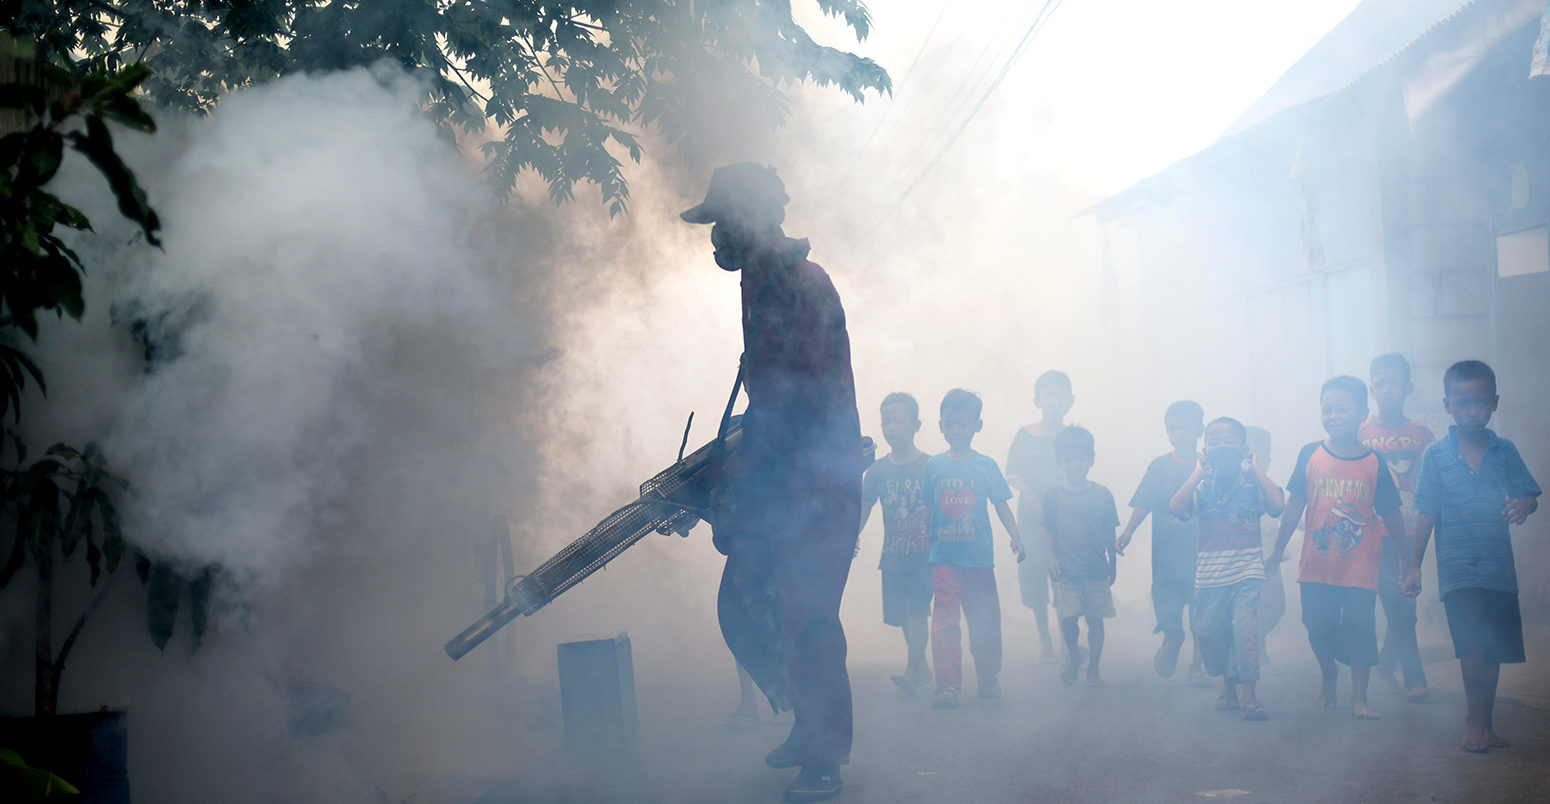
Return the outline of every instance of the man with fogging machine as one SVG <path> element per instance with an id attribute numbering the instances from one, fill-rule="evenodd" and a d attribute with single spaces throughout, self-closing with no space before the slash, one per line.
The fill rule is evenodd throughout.
<path id="1" fill-rule="evenodd" d="M 681 214 L 685 222 L 714 225 L 711 236 L 716 264 L 728 271 L 741 271 L 744 349 L 742 375 L 748 395 L 741 444 L 727 456 L 712 506 L 714 543 L 728 557 L 718 597 L 719 622 L 730 650 L 778 710 L 794 709 L 795 722 L 789 738 L 765 757 L 771 768 L 802 768 L 785 793 L 785 801 L 822 801 L 841 792 L 839 766 L 849 761 L 852 735 L 852 705 L 839 607 L 860 527 L 862 462 L 861 441 L 845 319 L 839 297 L 823 268 L 807 260 L 808 242 L 786 237 L 781 229 L 787 196 L 772 168 L 744 162 L 715 170 L 704 203 Z"/>

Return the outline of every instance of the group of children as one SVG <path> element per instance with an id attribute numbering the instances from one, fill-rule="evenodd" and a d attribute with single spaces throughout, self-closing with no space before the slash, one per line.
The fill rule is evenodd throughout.
<path id="1" fill-rule="evenodd" d="M 881 503 L 885 528 L 881 562 L 884 621 L 903 629 L 908 655 L 905 671 L 892 679 L 907 696 L 930 689 L 934 708 L 955 709 L 963 693 L 961 625 L 967 623 L 979 698 L 998 698 L 1003 642 L 989 509 L 994 508 L 1018 563 L 1022 601 L 1035 612 L 1045 661 L 1062 663 L 1061 680 L 1073 685 L 1086 664 L 1086 684 L 1100 685 L 1105 619 L 1113 617 L 1116 562 L 1148 515 L 1152 518 L 1152 599 L 1161 641 L 1153 667 L 1164 678 L 1174 674 L 1185 642 L 1184 610 L 1195 640 L 1190 678 L 1220 677 L 1224 688 L 1215 706 L 1255 721 L 1270 715 L 1256 694 L 1264 635 L 1285 608 L 1279 565 L 1300 522 L 1305 532 L 1298 567 L 1303 624 L 1323 677 L 1315 705 L 1335 706 L 1339 663 L 1349 667 L 1354 716 L 1377 719 L 1366 695 L 1373 668 L 1387 682 L 1419 701 L 1428 693 L 1415 632 L 1421 561 L 1435 532 L 1439 588 L 1463 674 L 1468 709 L 1464 747 L 1473 752 L 1506 745 L 1490 723 L 1500 664 L 1525 661 L 1509 528 L 1534 512 L 1540 490 L 1512 444 L 1485 427 L 1498 404 L 1494 373 L 1479 360 L 1456 363 L 1444 376 L 1444 406 L 1456 423 L 1440 442 L 1403 412 L 1413 388 L 1409 363 L 1396 353 L 1374 359 L 1370 379 L 1377 412 L 1370 416 L 1368 385 L 1351 376 L 1326 381 L 1318 397 L 1326 439 L 1303 447 L 1284 492 L 1268 475 L 1268 434 L 1225 416 L 1206 423 L 1201 405 L 1185 400 L 1169 405 L 1163 420 L 1172 451 L 1151 462 L 1130 501 L 1131 517 L 1121 530 L 1113 494 L 1087 478 L 1096 456 L 1091 432 L 1063 422 L 1075 399 L 1068 376 L 1048 371 L 1034 383 L 1041 421 L 1019 430 L 1007 458 L 1008 475 L 971 444 L 982 426 L 980 397 L 961 388 L 949 392 L 940 403 L 940 427 L 948 452 L 928 457 L 914 445 L 921 423 L 917 401 L 906 393 L 889 394 L 881 403 L 882 433 L 891 450 L 865 474 L 863 520 Z M 1055 651 L 1046 614 L 1052 590 L 1063 651 Z M 1381 600 L 1387 623 L 1382 651 L 1377 644 L 1376 610 Z M 1087 623 L 1088 645 L 1079 645 L 1081 622 Z M 1015 516 L 1009 504 L 1015 489 L 1020 499 Z"/>

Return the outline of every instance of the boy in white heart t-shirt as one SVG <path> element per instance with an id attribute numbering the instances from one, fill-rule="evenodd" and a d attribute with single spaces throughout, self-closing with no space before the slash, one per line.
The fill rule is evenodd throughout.
<path id="1" fill-rule="evenodd" d="M 930 639 L 936 684 L 933 708 L 950 709 L 957 707 L 962 690 L 962 654 L 960 621 L 967 621 L 977 677 L 979 698 L 1000 698 L 998 678 L 1002 660 L 1000 605 L 993 570 L 993 542 L 987 502 L 993 505 L 1010 538 L 1010 548 L 1020 562 L 1024 556 L 1022 540 L 1010 505 L 1011 490 L 994 460 L 972 449 L 973 436 L 982 429 L 982 402 L 976 394 L 956 388 L 943 398 L 939 425 L 950 450 L 927 461 L 925 488 L 931 511 L 931 538 L 930 559 L 934 589 Z"/>

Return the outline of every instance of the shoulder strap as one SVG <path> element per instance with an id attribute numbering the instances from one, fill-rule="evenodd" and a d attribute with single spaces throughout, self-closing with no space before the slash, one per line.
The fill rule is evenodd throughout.
<path id="1" fill-rule="evenodd" d="M 717 437 L 718 442 L 724 440 L 728 429 L 734 407 L 742 386 L 745 371 L 743 358 L 740 354 L 738 370 L 735 381 L 721 420 Z"/>

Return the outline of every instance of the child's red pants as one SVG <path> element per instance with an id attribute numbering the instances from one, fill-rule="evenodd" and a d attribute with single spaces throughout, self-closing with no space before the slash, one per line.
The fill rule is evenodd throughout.
<path id="1" fill-rule="evenodd" d="M 982 684 L 997 679 L 1002 663 L 1001 617 L 998 593 L 993 569 L 934 563 L 932 570 L 935 594 L 931 619 L 931 643 L 937 691 L 949 688 L 961 693 L 963 676 L 960 619 L 967 621 L 970 637 L 970 651 L 973 658 L 978 682 Z"/>

